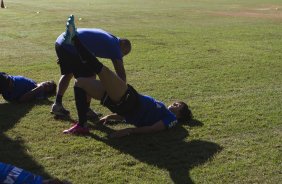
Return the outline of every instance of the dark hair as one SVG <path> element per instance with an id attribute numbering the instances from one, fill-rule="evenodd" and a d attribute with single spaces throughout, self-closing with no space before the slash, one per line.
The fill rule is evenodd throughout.
<path id="1" fill-rule="evenodd" d="M 46 96 L 47 94 L 47 97 L 55 96 L 56 94 L 57 85 L 56 84 L 54 81 L 48 81 L 53 85 L 53 89 L 51 91 L 47 92 Z"/>
<path id="2" fill-rule="evenodd" d="M 179 118 L 177 120 L 180 122 L 185 122 L 189 121 L 193 119 L 193 116 L 191 111 L 188 106 L 185 102 L 178 102 L 183 105 L 181 109 L 179 111 Z"/>
<path id="3" fill-rule="evenodd" d="M 123 54 L 126 55 L 129 53 L 130 53 L 131 49 L 131 43 L 128 39 L 122 38 L 120 38 L 120 43 Z"/>
<path id="4" fill-rule="evenodd" d="M 9 75 L 3 72 L 0 72 L 0 94 L 1 94 L 6 91 L 9 87 L 10 79 Z"/>

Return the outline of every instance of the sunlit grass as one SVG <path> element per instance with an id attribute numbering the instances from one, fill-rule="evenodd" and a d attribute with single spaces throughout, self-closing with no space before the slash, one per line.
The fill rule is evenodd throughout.
<path id="1" fill-rule="evenodd" d="M 96 183 L 278 183 L 282 180 L 281 171 L 281 163 L 282 67 L 282 31 L 282 3 L 274 0 L 228 1 L 218 0 L 214 1 L 204 0 L 149 1 L 127 0 L 64 1 L 46 0 L 39 1 L 25 0 L 4 1 L 8 9 L 0 9 L 0 70 L 13 75 L 24 75 L 38 81 L 52 80 L 59 81 L 60 71 L 56 61 L 54 43 L 58 35 L 63 32 L 67 15 L 75 14 L 77 27 L 95 27 L 102 28 L 118 36 L 130 39 L 133 45 L 132 53 L 124 59 L 129 83 L 142 93 L 153 96 L 167 104 L 175 100 L 182 100 L 189 103 L 197 121 L 196 126 L 185 125 L 156 135 L 131 136 L 123 139 L 113 140 L 107 138 L 107 134 L 115 129 L 128 127 L 128 125 L 110 125 L 109 128 L 91 130 L 92 136 L 88 137 L 63 136 L 62 131 L 70 126 L 70 121 L 54 119 L 49 112 L 54 97 L 44 102 L 28 104 L 8 104 L 0 97 L 0 161 L 13 164 L 44 176 L 64 178 L 79 184 Z M 63 100 L 65 106 L 70 110 L 73 119 L 77 118 L 72 88 L 71 84 Z M 93 100 L 92 108 L 106 114 L 110 112 Z M 104 64 L 112 68 L 111 61 L 102 60 Z"/>

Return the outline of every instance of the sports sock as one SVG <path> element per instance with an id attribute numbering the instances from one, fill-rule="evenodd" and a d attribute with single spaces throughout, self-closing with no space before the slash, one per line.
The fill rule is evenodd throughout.
<path id="1" fill-rule="evenodd" d="M 82 44 L 76 34 L 72 39 L 73 43 L 79 54 L 84 61 L 89 62 L 89 63 L 93 68 L 95 73 L 98 74 L 101 72 L 103 65 L 87 48 Z"/>
<path id="2" fill-rule="evenodd" d="M 62 95 L 58 95 L 57 93 L 56 97 L 56 101 L 55 99 L 56 104 L 62 105 L 60 104 L 62 104 L 62 100 L 63 96 Z"/>
<path id="3" fill-rule="evenodd" d="M 87 116 L 86 114 L 88 110 L 87 102 L 87 98 L 86 93 L 83 89 L 75 86 L 74 89 L 75 98 L 76 108 L 77 109 L 79 122 L 77 123 L 81 126 L 85 126 L 84 125 L 87 121 Z"/>

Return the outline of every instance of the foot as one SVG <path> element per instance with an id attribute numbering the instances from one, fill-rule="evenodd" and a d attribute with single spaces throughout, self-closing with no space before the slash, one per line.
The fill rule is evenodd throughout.
<path id="1" fill-rule="evenodd" d="M 51 108 L 51 111 L 50 112 L 55 115 L 60 116 L 69 116 L 70 114 L 71 113 L 62 106 L 62 105 L 54 103 Z"/>
<path id="2" fill-rule="evenodd" d="M 96 112 L 89 108 L 88 112 L 87 113 L 87 119 L 90 120 L 96 121 L 100 119 L 98 118 L 102 116 L 102 114 L 97 112 Z"/>
<path id="3" fill-rule="evenodd" d="M 76 124 L 75 124 L 69 129 L 63 131 L 64 134 L 69 134 L 82 135 L 86 135 L 90 133 L 88 128 L 80 126 L 77 122 Z"/>
<path id="4" fill-rule="evenodd" d="M 74 21 L 74 16 L 72 15 L 70 15 L 67 21 L 66 26 L 66 30 L 64 34 L 64 39 L 63 43 L 70 44 L 72 44 L 72 39 L 76 34 L 76 29 Z"/>

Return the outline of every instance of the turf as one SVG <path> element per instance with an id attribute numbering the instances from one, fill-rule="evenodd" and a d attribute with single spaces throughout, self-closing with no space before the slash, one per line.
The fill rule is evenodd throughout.
<path id="1" fill-rule="evenodd" d="M 124 124 L 105 127 L 94 127 L 88 137 L 63 136 L 62 131 L 70 126 L 70 120 L 59 120 L 50 115 L 49 111 L 54 98 L 40 102 L 25 104 L 8 104 L 0 97 L 0 161 L 16 165 L 46 177 L 56 177 L 80 184 L 95 183 L 278 183 L 282 181 L 281 142 L 282 126 L 281 122 L 282 108 L 282 44 L 282 2 L 277 0 L 196 0 L 153 1 L 147 0 L 105 0 L 85 1 L 63 0 L 21 1 L 5 1 L 6 9 L 0 9 L 0 62 L 1 70 L 12 75 L 23 75 L 39 81 L 52 80 L 58 81 L 60 76 L 54 49 L 54 43 L 58 35 L 64 31 L 66 19 L 70 13 L 75 15 L 77 27 L 95 27 L 102 28 L 116 35 L 130 39 L 133 44 L 133 50 L 125 59 L 128 80 L 138 91 L 151 96 L 168 104 L 176 100 L 188 101 L 196 121 L 155 135 L 130 136 L 122 139 L 107 139 L 108 133 L 129 126 Z M 73 119 L 77 118 L 71 84 L 63 100 L 65 106 L 70 110 Z M 105 114 L 110 112 L 93 101 L 91 107 Z M 101 60 L 108 66 L 112 68 L 111 61 Z"/>

